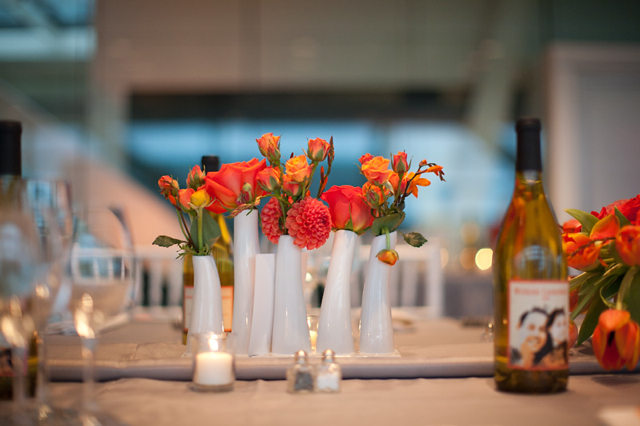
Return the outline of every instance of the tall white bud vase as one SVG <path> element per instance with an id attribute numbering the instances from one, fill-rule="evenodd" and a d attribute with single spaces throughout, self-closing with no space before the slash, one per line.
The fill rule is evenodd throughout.
<path id="1" fill-rule="evenodd" d="M 224 333 L 220 280 L 218 272 L 213 256 L 208 256 L 193 256 L 194 284 L 193 300 L 192 310 L 188 333 L 187 344 L 187 354 L 191 354 L 191 336 L 203 332 Z"/>
<path id="2" fill-rule="evenodd" d="M 303 293 L 303 289 L 301 277 L 301 249 L 293 244 L 293 238 L 287 235 L 283 235 L 279 238 L 276 258 L 274 314 L 272 344 L 271 353 L 285 355 L 292 355 L 301 349 L 309 353 L 311 349 L 309 330 L 307 322 L 307 313 Z"/>
<path id="3" fill-rule="evenodd" d="M 381 250 L 386 249 L 386 234 L 374 238 L 371 247 L 364 285 L 361 315 L 360 348 L 360 353 L 371 355 L 391 355 L 395 353 L 394 345 L 389 286 L 390 276 L 392 266 L 382 262 L 376 256 Z M 390 249 L 395 249 L 397 238 L 397 232 L 391 232 L 390 236 Z"/>
<path id="4" fill-rule="evenodd" d="M 335 232 L 325 289 L 322 301 L 318 327 L 317 350 L 320 353 L 327 349 L 332 349 L 336 355 L 346 355 L 354 353 L 353 333 L 352 333 L 350 292 L 351 272 L 358 236 L 355 232 L 348 230 L 339 230 Z"/>
<path id="5" fill-rule="evenodd" d="M 234 218 L 234 297 L 232 331 L 236 337 L 236 354 L 248 354 L 253 307 L 255 275 L 255 258 L 259 251 L 258 222 L 258 210 L 253 210 L 248 214 L 242 211 Z"/>

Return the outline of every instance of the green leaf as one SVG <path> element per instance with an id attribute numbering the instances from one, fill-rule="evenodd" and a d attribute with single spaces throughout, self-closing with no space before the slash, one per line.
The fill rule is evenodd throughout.
<path id="1" fill-rule="evenodd" d="M 622 228 L 622 227 L 631 225 L 631 222 L 619 211 L 617 207 L 614 207 L 615 211 L 615 214 L 618 219 L 620 223 L 620 227 Z"/>
<path id="2" fill-rule="evenodd" d="M 590 233 L 594 225 L 598 222 L 598 218 L 589 213 L 575 209 L 566 209 L 565 211 L 580 222 L 582 226 L 582 232 Z"/>
<path id="3" fill-rule="evenodd" d="M 600 314 L 604 311 L 607 307 L 599 296 L 594 301 L 594 302 L 589 309 L 580 328 L 578 338 L 576 345 L 579 345 L 592 335 L 598 322 Z"/>
<path id="4" fill-rule="evenodd" d="M 163 235 L 160 236 L 159 236 L 153 241 L 152 245 L 157 245 L 163 247 L 170 247 L 174 245 L 184 243 L 184 241 L 167 236 Z"/>
<path id="5" fill-rule="evenodd" d="M 202 220 L 203 226 L 203 236 L 202 236 L 204 243 L 205 253 L 208 253 L 215 242 L 221 235 L 221 231 L 216 219 L 207 211 L 203 211 L 203 216 Z M 198 220 L 194 220 L 192 223 L 190 232 L 196 248 L 200 246 L 198 239 Z"/>
<path id="6" fill-rule="evenodd" d="M 378 236 L 384 234 L 383 229 L 387 228 L 390 233 L 396 230 L 404 220 L 405 216 L 404 212 L 399 212 L 386 216 L 380 217 L 375 219 L 371 228 L 371 231 L 374 236 Z"/>
<path id="7" fill-rule="evenodd" d="M 570 280 L 570 288 L 572 291 L 576 288 L 577 288 L 581 286 L 591 278 L 596 275 L 597 275 L 597 273 L 591 272 L 583 272 L 583 273 L 575 277 Z"/>
<path id="8" fill-rule="evenodd" d="M 414 247 L 420 247 L 426 243 L 427 239 L 419 233 L 417 232 L 409 232 L 411 233 L 403 234 L 404 239 L 407 243 L 408 244 Z"/>
<path id="9" fill-rule="evenodd" d="M 640 273 L 636 273 L 634 277 L 630 287 L 625 298 L 625 302 L 633 320 L 640 324 Z"/>

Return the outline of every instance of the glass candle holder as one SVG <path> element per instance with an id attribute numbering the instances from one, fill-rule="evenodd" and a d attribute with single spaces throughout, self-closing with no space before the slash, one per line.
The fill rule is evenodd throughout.
<path id="1" fill-rule="evenodd" d="M 194 356 L 194 371 L 192 389 L 204 392 L 223 392 L 233 390 L 235 379 L 235 350 L 232 339 L 228 334 L 218 334 L 211 332 L 195 334 L 192 338 L 192 345 Z"/>

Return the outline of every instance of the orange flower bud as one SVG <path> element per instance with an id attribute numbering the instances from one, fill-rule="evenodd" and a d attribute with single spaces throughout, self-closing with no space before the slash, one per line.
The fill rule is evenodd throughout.
<path id="1" fill-rule="evenodd" d="M 601 313 L 598 323 L 594 331 L 592 339 L 592 346 L 596 357 L 600 365 L 606 370 L 620 369 L 625 365 L 630 372 L 636 367 L 640 353 L 640 328 L 636 322 L 631 320 L 629 312 L 615 309 L 610 309 Z"/>
<path id="2" fill-rule="evenodd" d="M 618 253 L 626 265 L 631 266 L 640 265 L 640 226 L 624 226 L 615 239 L 615 246 Z"/>
<path id="3" fill-rule="evenodd" d="M 399 257 L 398 253 L 394 250 L 390 249 L 383 249 L 377 254 L 377 258 L 384 263 L 385 263 L 392 266 L 398 261 Z"/>
<path id="4" fill-rule="evenodd" d="M 271 162 L 279 160 L 280 156 L 280 148 L 279 141 L 282 136 L 274 136 L 273 133 L 268 133 L 263 135 L 260 139 L 256 139 L 261 153 L 264 156 Z"/>
<path id="5" fill-rule="evenodd" d="M 197 209 L 205 207 L 208 207 L 211 202 L 211 198 L 204 188 L 204 186 L 191 194 L 190 199 L 190 204 L 192 208 Z"/>
<path id="6" fill-rule="evenodd" d="M 161 194 L 167 199 L 176 207 L 176 197 L 179 190 L 179 186 L 177 181 L 169 176 L 165 175 L 160 178 L 158 182 L 160 189 Z"/>
<path id="7" fill-rule="evenodd" d="M 195 165 L 189 173 L 187 177 L 187 186 L 195 190 L 196 190 L 202 186 L 204 182 L 205 175 L 202 171 L 199 165 Z"/>
<path id="8" fill-rule="evenodd" d="M 283 179 L 284 180 L 283 185 L 283 189 L 284 191 L 289 193 L 290 196 L 295 197 L 301 195 L 302 191 L 302 185 L 294 181 L 287 175 L 285 175 Z"/>
<path id="9" fill-rule="evenodd" d="M 309 139 L 308 146 L 307 155 L 311 161 L 318 162 L 324 161 L 327 156 L 328 152 L 330 148 L 330 144 L 326 142 L 326 140 L 319 138 L 314 139 Z"/>
<path id="10" fill-rule="evenodd" d="M 362 165 L 366 164 L 367 162 L 374 158 L 371 154 L 367 153 L 360 157 L 359 161 L 361 164 Z"/>
<path id="11" fill-rule="evenodd" d="M 306 156 L 302 155 L 299 155 L 288 160 L 285 165 L 287 175 L 294 181 L 299 183 L 303 182 L 310 177 L 312 169 L 310 165 L 308 164 Z"/>
<path id="12" fill-rule="evenodd" d="M 267 167 L 257 174 L 257 182 L 263 190 L 269 192 L 273 192 L 277 190 L 280 186 L 280 170 L 276 168 L 271 167 Z"/>
<path id="13" fill-rule="evenodd" d="M 194 189 L 190 188 L 186 188 L 188 189 L 183 189 L 179 190 L 178 197 L 179 202 L 180 206 L 180 209 L 186 212 L 192 210 L 191 205 L 190 207 L 191 197 L 195 192 Z"/>
<path id="14" fill-rule="evenodd" d="M 374 209 L 382 205 L 386 200 L 389 195 L 387 190 L 387 193 L 383 192 L 383 189 L 368 182 L 366 182 L 363 187 L 362 190 L 366 201 L 369 206 Z"/>
<path id="15" fill-rule="evenodd" d="M 393 156 L 393 163 L 392 167 L 395 172 L 399 175 L 403 175 L 408 171 L 409 167 L 407 159 L 407 153 L 403 151 L 404 152 L 399 152 Z"/>

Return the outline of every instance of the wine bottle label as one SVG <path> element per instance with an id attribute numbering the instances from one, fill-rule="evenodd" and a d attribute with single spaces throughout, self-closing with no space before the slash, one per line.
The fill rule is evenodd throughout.
<path id="1" fill-rule="evenodd" d="M 183 319 L 183 329 L 185 333 L 188 332 L 188 327 L 189 327 L 192 309 L 193 296 L 194 288 L 193 286 L 183 286 L 183 310 L 184 314 Z"/>
<path id="2" fill-rule="evenodd" d="M 223 323 L 225 332 L 232 332 L 233 306 L 234 286 L 221 286 L 222 311 L 223 315 Z"/>
<path id="3" fill-rule="evenodd" d="M 513 280 L 508 283 L 508 365 L 511 369 L 529 370 L 555 370 L 568 368 L 568 325 L 569 285 L 567 281 L 544 280 Z"/>

